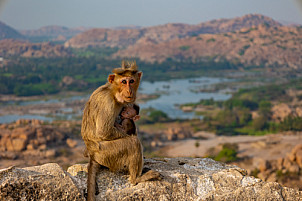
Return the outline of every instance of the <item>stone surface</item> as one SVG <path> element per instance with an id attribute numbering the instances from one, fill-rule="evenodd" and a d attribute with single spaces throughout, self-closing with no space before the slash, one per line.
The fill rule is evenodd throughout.
<path id="1" fill-rule="evenodd" d="M 36 166 L 32 167 L 22 168 L 11 167 L 6 169 L 0 170 L 0 200 L 85 200 L 70 176 L 57 164 L 53 163 L 49 163 L 41 166 Z"/>
<path id="2" fill-rule="evenodd" d="M 128 181 L 128 176 L 121 173 L 112 173 L 107 170 L 101 170 L 98 177 L 98 183 L 99 193 L 96 200 L 257 200 L 295 200 L 302 199 L 302 192 L 292 189 L 284 187 L 277 183 L 273 182 L 268 183 L 254 177 L 246 176 L 246 171 L 238 167 L 224 164 L 207 158 L 202 159 L 200 158 L 195 159 L 183 158 L 167 158 L 163 159 L 145 159 L 145 167 L 160 172 L 163 180 L 140 183 L 135 186 L 131 185 Z M 80 165 L 74 165 L 67 170 L 73 177 L 82 193 L 86 191 L 86 179 L 87 163 Z"/>
<path id="3" fill-rule="evenodd" d="M 157 171 L 162 175 L 162 180 L 145 182 L 134 185 L 130 184 L 128 180 L 129 176 L 122 173 L 112 173 L 105 169 L 101 169 L 97 178 L 99 194 L 97 196 L 97 200 L 297 200 L 302 199 L 302 192 L 294 189 L 283 187 L 279 184 L 274 182 L 265 182 L 254 177 L 246 176 L 246 171 L 236 166 L 229 165 L 206 158 L 162 158 L 158 159 L 145 159 L 145 168 Z M 56 164 L 52 163 L 40 166 L 21 168 L 12 167 L 6 169 L 0 170 L 0 200 L 84 200 L 84 196 L 86 192 L 87 172 L 87 164 L 80 164 L 74 165 L 68 168 L 68 174 L 63 169 Z"/>

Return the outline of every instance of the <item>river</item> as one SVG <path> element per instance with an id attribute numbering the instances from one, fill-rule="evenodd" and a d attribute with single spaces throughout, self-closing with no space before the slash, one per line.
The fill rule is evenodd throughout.
<path id="1" fill-rule="evenodd" d="M 160 94 L 159 98 L 147 101 L 140 104 L 141 109 L 151 107 L 164 112 L 171 118 L 189 119 L 196 118 L 202 118 L 201 116 L 197 116 L 192 112 L 184 112 L 177 107 L 176 105 L 193 102 L 198 102 L 202 99 L 226 100 L 230 98 L 230 94 L 223 92 L 203 92 L 203 89 L 207 89 L 215 84 L 228 82 L 233 80 L 222 78 L 218 78 L 200 77 L 202 78 L 186 79 L 176 79 L 168 81 L 149 82 L 143 81 L 140 86 L 139 92 L 143 94 Z M 19 108 L 22 107 L 31 107 L 32 112 L 37 105 L 45 107 L 42 112 L 34 113 L 30 112 L 29 114 L 24 113 L 20 114 L 11 111 L 11 113 L 0 116 L 0 123 L 9 123 L 22 118 L 26 119 L 30 119 L 34 118 L 46 121 L 51 121 L 55 119 L 63 119 L 70 120 L 75 118 L 80 119 L 82 107 L 72 108 L 73 102 L 74 101 L 82 100 L 84 102 L 88 99 L 89 95 L 83 96 L 76 96 L 65 98 L 34 101 L 25 101 L 17 102 Z M 54 112 L 47 113 L 47 107 L 55 107 L 51 104 L 60 104 L 58 103 L 65 105 Z M 14 102 L 10 101 L 7 105 L 15 104 Z M 0 109 L 6 107 L 2 105 Z"/>

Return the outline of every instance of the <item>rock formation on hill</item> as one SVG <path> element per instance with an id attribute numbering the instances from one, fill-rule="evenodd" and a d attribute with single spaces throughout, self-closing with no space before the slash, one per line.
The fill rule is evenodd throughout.
<path id="1" fill-rule="evenodd" d="M 161 173 L 162 177 L 162 181 L 151 181 L 137 184 L 135 187 L 128 182 L 128 176 L 121 173 L 112 173 L 102 168 L 97 178 L 98 184 L 98 191 L 97 200 L 298 200 L 302 199 L 302 192 L 281 186 L 280 184 L 271 182 L 267 183 L 253 177 L 246 176 L 245 170 L 208 159 L 171 158 L 165 158 L 161 159 L 145 159 L 145 168 L 153 169 Z M 22 168 L 11 167 L 6 169 L 0 170 L 0 200 L 7 200 L 84 200 L 86 191 L 87 171 L 87 164 L 77 165 L 68 168 L 68 173 L 56 164 L 46 164 L 41 166 Z"/>

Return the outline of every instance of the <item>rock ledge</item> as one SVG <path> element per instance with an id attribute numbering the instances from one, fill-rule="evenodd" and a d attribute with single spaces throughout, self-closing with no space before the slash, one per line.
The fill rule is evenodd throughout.
<path id="1" fill-rule="evenodd" d="M 128 175 L 121 173 L 112 173 L 105 169 L 101 170 L 98 176 L 98 181 L 99 193 L 96 200 L 298 200 L 302 199 L 302 192 L 294 189 L 284 187 L 277 183 L 271 182 L 265 182 L 254 177 L 246 176 L 246 171 L 238 167 L 225 164 L 206 158 L 198 158 L 194 159 L 188 158 L 166 158 L 156 159 L 145 159 L 145 168 L 155 170 L 161 173 L 163 177 L 161 181 L 153 181 L 141 183 L 135 186 L 131 185 L 128 181 Z M 40 166 L 21 168 L 11 167 L 6 169 L 0 170 L 0 200 L 85 200 L 84 197 L 86 191 L 87 171 L 87 164 L 79 164 L 71 166 L 66 172 L 57 164 L 51 163 Z"/>

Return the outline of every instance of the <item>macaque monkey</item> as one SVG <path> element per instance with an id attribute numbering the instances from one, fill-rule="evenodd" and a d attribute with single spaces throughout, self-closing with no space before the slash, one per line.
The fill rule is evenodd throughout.
<path id="1" fill-rule="evenodd" d="M 134 121 L 135 121 L 139 120 L 140 116 L 139 115 L 139 106 L 135 104 L 131 105 L 127 105 L 124 107 L 123 108 L 119 116 L 120 119 L 119 122 L 116 122 L 115 125 L 117 128 L 125 130 L 125 132 L 129 135 L 136 135 L 136 127 Z"/>
<path id="2" fill-rule="evenodd" d="M 121 68 L 115 68 L 108 77 L 108 82 L 94 91 L 85 106 L 83 114 L 81 134 L 86 146 L 87 154 L 89 155 L 88 178 L 87 186 L 88 195 L 87 200 L 95 200 L 96 175 L 99 169 L 100 165 L 108 168 L 112 171 L 118 171 L 125 168 L 129 170 L 130 176 L 129 180 L 134 185 L 140 182 L 160 178 L 160 173 L 151 170 L 142 175 L 143 161 L 143 157 L 142 146 L 137 136 L 138 135 L 128 135 L 125 130 L 115 127 L 116 120 L 123 108 L 128 104 L 133 104 L 136 99 L 136 95 L 142 75 L 138 70 L 135 62 L 123 62 Z"/>

